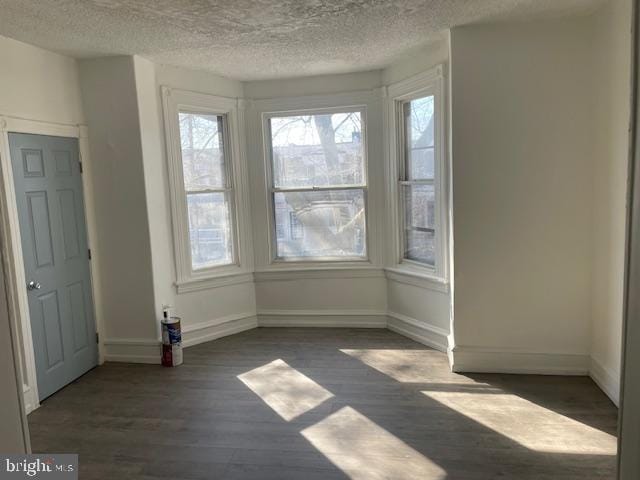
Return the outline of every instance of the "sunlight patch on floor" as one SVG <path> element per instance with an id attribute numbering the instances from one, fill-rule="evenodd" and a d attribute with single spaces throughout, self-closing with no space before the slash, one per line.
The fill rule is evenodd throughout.
<path id="1" fill-rule="evenodd" d="M 305 429 L 301 433 L 310 443 L 353 480 L 381 480 L 385 479 L 404 480 L 422 478 L 437 479 L 446 478 L 446 472 L 436 464 L 398 438 L 350 407 L 344 407 L 321 421 Z"/>
<path id="2" fill-rule="evenodd" d="M 341 352 L 361 361 L 370 367 L 402 383 L 451 383 L 452 379 L 449 370 L 447 357 L 443 353 L 428 349 L 414 350 L 410 349 L 340 349 Z M 454 381 L 468 383 L 477 383 L 466 377 L 460 376 Z"/>
<path id="3" fill-rule="evenodd" d="M 540 452 L 554 453 L 616 455 L 617 447 L 616 437 L 512 394 L 491 394 L 458 392 L 422 391 L 424 395 L 502 435 L 529 449 Z"/>
<path id="4" fill-rule="evenodd" d="M 282 360 L 279 359 L 238 376 L 240 380 L 286 421 L 290 421 L 299 416 L 311 410 L 334 395 L 309 378 L 292 367 Z"/>

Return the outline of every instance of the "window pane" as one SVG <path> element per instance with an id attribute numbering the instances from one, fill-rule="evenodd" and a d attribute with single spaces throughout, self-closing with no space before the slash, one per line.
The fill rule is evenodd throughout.
<path id="1" fill-rule="evenodd" d="M 435 235 L 435 197 L 433 185 L 410 185 L 404 187 L 405 225 L 405 258 L 423 262 L 433 266 L 435 261 L 435 245 L 434 241 Z"/>
<path id="2" fill-rule="evenodd" d="M 406 142 L 405 146 L 406 176 L 407 180 L 434 179 L 434 124 L 435 120 L 434 111 L 434 96 L 429 96 L 404 103 L 405 135 Z"/>
<path id="3" fill-rule="evenodd" d="M 290 116 L 270 118 L 274 186 L 278 188 L 287 187 L 358 185 L 364 184 L 364 150 L 362 142 L 361 112 Z"/>
<path id="4" fill-rule="evenodd" d="M 191 247 L 192 267 L 195 270 L 232 263 L 232 248 L 230 215 L 226 193 L 204 193 L 202 194 L 187 194 L 187 198 L 189 222 L 189 234 Z"/>
<path id="5" fill-rule="evenodd" d="M 407 171 L 408 175 L 408 180 L 426 180 L 435 178 L 434 163 L 434 147 L 424 147 L 413 149 L 408 151 L 408 167 Z"/>
<path id="6" fill-rule="evenodd" d="M 435 268 L 435 236 L 434 232 L 411 230 L 406 230 L 406 249 L 405 258 L 410 260 L 417 261 Z"/>
<path id="7" fill-rule="evenodd" d="M 179 120 L 184 183 L 186 191 L 195 191 L 216 188 L 224 188 L 226 183 L 224 165 L 223 116 L 179 112 Z"/>
<path id="8" fill-rule="evenodd" d="M 435 198 L 433 185 L 409 185 L 404 187 L 405 193 L 405 205 L 406 223 L 407 227 L 416 228 L 422 228 L 435 229 Z"/>
<path id="9" fill-rule="evenodd" d="M 277 240 L 277 257 L 366 257 L 366 248 L 364 194 L 363 190 L 336 190 L 332 191 L 280 192 L 274 194 Z"/>

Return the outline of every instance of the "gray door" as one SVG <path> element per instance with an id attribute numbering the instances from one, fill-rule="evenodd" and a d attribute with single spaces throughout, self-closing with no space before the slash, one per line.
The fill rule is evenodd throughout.
<path id="1" fill-rule="evenodd" d="M 11 133 L 9 138 L 25 267 L 31 324 L 40 401 L 77 378 L 97 364 L 97 344 L 90 276 L 89 255 L 86 231 L 82 184 L 77 139 Z"/>

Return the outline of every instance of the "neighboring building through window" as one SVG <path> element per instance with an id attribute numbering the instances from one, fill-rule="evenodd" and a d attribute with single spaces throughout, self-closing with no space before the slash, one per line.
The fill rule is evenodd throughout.
<path id="1" fill-rule="evenodd" d="M 272 196 L 275 225 L 276 257 L 283 259 L 329 260 L 334 259 L 363 259 L 367 258 L 366 243 L 366 221 L 365 208 L 367 188 L 365 162 L 365 148 L 363 144 L 363 114 L 359 111 L 273 116 L 269 118 L 272 177 Z"/>

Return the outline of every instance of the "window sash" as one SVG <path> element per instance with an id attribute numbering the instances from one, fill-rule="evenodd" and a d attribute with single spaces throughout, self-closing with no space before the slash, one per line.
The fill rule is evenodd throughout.
<path id="1" fill-rule="evenodd" d="M 345 186 L 329 186 L 315 187 L 317 186 L 309 187 L 302 187 L 288 188 L 272 187 L 270 192 L 281 192 L 285 193 L 289 192 L 293 193 L 298 192 L 330 191 L 345 190 L 365 190 L 368 188 L 364 185 L 347 185 Z"/>
<path id="2" fill-rule="evenodd" d="M 207 189 L 191 190 L 185 190 L 185 195 L 196 194 L 217 193 L 233 192 L 233 188 L 229 187 L 225 187 L 227 188 L 211 188 Z"/>
<path id="3" fill-rule="evenodd" d="M 190 223 L 189 226 L 189 234 L 191 266 L 194 272 L 199 272 L 222 267 L 226 267 L 233 264 L 234 254 L 232 212 L 233 202 L 230 201 L 229 192 L 216 192 L 222 195 L 222 201 L 217 205 L 222 207 L 222 212 L 213 210 L 208 213 L 215 215 L 220 213 L 224 214 L 226 225 L 222 226 L 219 222 L 208 225 L 197 225 L 192 231 Z M 202 235 L 206 231 L 214 233 L 215 238 L 210 239 L 212 243 L 224 245 L 225 247 L 222 258 L 229 261 L 215 261 L 211 262 L 212 258 L 205 259 L 199 263 L 203 266 L 196 267 L 193 256 L 195 250 L 200 252 L 203 246 Z M 202 195 L 212 195 L 201 192 L 196 192 L 187 195 L 187 202 L 189 206 L 189 200 Z M 209 252 L 205 249 L 200 255 L 201 260 L 203 255 L 206 257 Z M 188 221 L 191 222 L 191 215 L 188 209 Z M 199 223 L 197 219 L 195 223 Z"/>
<path id="4" fill-rule="evenodd" d="M 282 189 L 295 188 L 303 188 L 301 187 L 278 187 L 276 184 L 276 169 L 274 153 L 272 126 L 272 120 L 292 117 L 324 115 L 345 114 L 358 113 L 360 116 L 360 142 L 362 146 L 362 163 L 361 167 L 362 179 L 362 183 L 351 185 L 347 184 L 333 185 L 319 185 L 314 188 L 341 188 L 344 186 L 366 186 L 368 183 L 368 169 L 366 141 L 366 112 L 364 108 L 360 107 L 348 107 L 342 107 L 324 108 L 309 110 L 300 110 L 283 112 L 267 113 L 263 115 L 265 130 L 265 143 L 268 148 L 267 155 L 269 159 L 269 166 L 268 170 L 269 184 L 271 189 L 282 188 Z"/>
<path id="5" fill-rule="evenodd" d="M 400 180 L 399 183 L 400 186 L 424 185 L 436 185 L 436 180 L 434 179 L 425 179 L 421 180 Z"/>
<path id="6" fill-rule="evenodd" d="M 228 133 L 227 124 L 227 118 L 225 114 L 203 111 L 193 111 L 192 109 L 178 108 L 178 127 L 180 138 L 180 154 L 181 164 L 183 171 L 184 189 L 187 191 L 194 191 L 194 189 L 189 189 L 184 178 L 184 152 L 182 146 L 182 134 L 180 126 L 180 116 L 183 115 L 216 117 L 218 135 L 220 136 L 222 141 L 218 140 L 218 144 L 222 152 L 222 157 L 221 161 L 223 178 L 222 185 L 209 186 L 197 189 L 198 190 L 217 189 L 229 186 L 230 179 L 229 174 L 231 173 L 227 168 L 228 151 L 227 144 L 227 137 Z M 193 149 L 192 155 L 198 151 L 203 151 L 203 149 Z"/>
<path id="7" fill-rule="evenodd" d="M 362 187 L 355 187 L 351 188 L 331 188 L 296 190 L 280 190 L 274 189 L 271 194 L 271 202 L 273 213 L 272 217 L 273 227 L 272 235 L 277 241 L 277 233 L 276 231 L 277 225 L 275 203 L 275 194 L 280 193 L 313 192 L 324 191 L 334 192 L 347 191 L 362 191 L 364 210 L 364 255 L 346 255 L 338 256 L 334 255 L 318 256 L 282 256 L 278 255 L 278 243 L 274 244 L 274 251 L 273 260 L 276 262 L 316 262 L 357 262 L 368 261 L 369 255 L 369 243 L 368 239 L 369 225 L 367 206 L 368 198 L 368 192 L 366 188 Z M 304 225 L 302 228 L 302 237 L 304 237 Z"/>
<path id="8" fill-rule="evenodd" d="M 427 233 L 433 233 L 437 232 L 435 228 L 423 227 L 412 226 L 408 225 L 409 226 L 405 226 L 405 230 L 415 231 Z"/>

